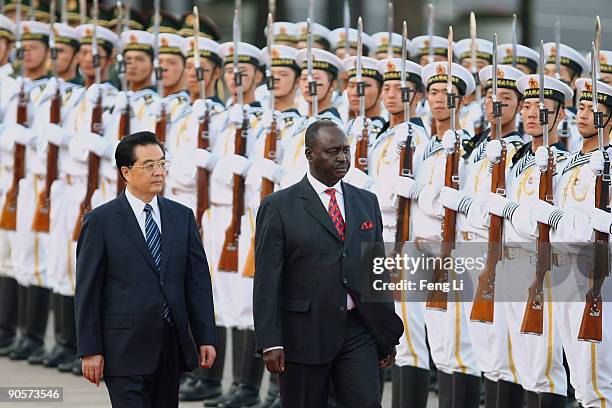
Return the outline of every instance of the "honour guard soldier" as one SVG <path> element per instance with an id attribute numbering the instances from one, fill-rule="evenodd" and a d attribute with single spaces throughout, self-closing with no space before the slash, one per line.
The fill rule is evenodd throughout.
<path id="1" fill-rule="evenodd" d="M 498 46 L 498 58 L 501 64 L 508 65 L 513 65 L 513 59 L 517 69 L 521 70 L 525 74 L 536 74 L 538 67 L 538 59 L 539 57 L 538 52 L 526 46 L 520 44 L 516 44 L 516 58 L 513 57 L 513 43 L 506 43 Z"/>
<path id="2" fill-rule="evenodd" d="M 53 184 L 51 190 L 51 219 L 49 235 L 49 270 L 50 274 L 57 277 L 54 289 L 62 298 L 62 329 L 65 340 L 66 356 L 73 354 L 72 360 L 57 361 L 58 370 L 65 372 L 73 371 L 79 375 L 81 368 L 81 361 L 76 358 L 76 332 L 74 318 L 74 299 L 76 243 L 83 208 L 91 207 L 91 195 L 95 189 L 96 183 L 89 185 L 88 178 L 94 177 L 97 183 L 97 168 L 89 175 L 91 168 L 87 161 L 91 151 L 96 150 L 95 137 L 99 138 L 98 134 L 92 134 L 92 129 L 98 127 L 101 133 L 102 120 L 100 111 L 100 118 L 93 121 L 100 124 L 92 127 L 93 113 L 99 102 L 104 113 L 110 109 L 117 90 L 108 80 L 108 71 L 114 60 L 113 53 L 118 37 L 110 30 L 93 24 L 84 24 L 76 28 L 80 44 L 78 56 L 78 63 L 86 88 L 75 89 L 66 104 L 67 110 L 60 125 L 50 123 L 46 125 L 49 140 L 59 145 L 58 158 L 59 177 Z M 96 69 L 100 71 L 100 84 L 96 80 Z M 93 47 L 95 30 L 96 46 L 95 51 Z M 97 69 L 94 61 L 100 63 Z M 52 365 L 53 361 L 49 360 L 47 364 Z"/>
<path id="3" fill-rule="evenodd" d="M 369 174 L 377 184 L 371 190 L 376 193 L 381 210 L 383 227 L 383 238 L 385 242 L 397 241 L 398 210 L 396 206 L 397 199 L 393 190 L 393 183 L 388 182 L 397 177 L 402 166 L 398 147 L 405 146 L 409 138 L 413 149 L 412 156 L 413 160 L 422 155 L 424 146 L 428 144 L 429 138 L 419 118 L 415 117 L 416 107 L 423 97 L 423 87 L 421 76 L 422 66 L 406 59 L 403 65 L 400 58 L 388 58 L 378 62 L 378 69 L 383 75 L 383 83 L 382 96 L 384 104 L 390 115 L 390 120 L 385 125 L 379 136 L 373 141 L 368 157 Z M 395 363 L 392 369 L 393 387 L 392 397 L 393 405 L 400 408 L 413 407 L 417 408 L 426 406 L 429 389 L 430 374 L 429 369 L 429 353 L 426 343 L 425 324 L 420 304 L 416 301 L 400 298 L 395 304 L 395 310 L 404 322 L 404 335 L 400 338 Z M 403 103 L 401 75 L 402 67 L 405 71 L 406 86 L 409 90 L 409 100 Z M 409 117 L 405 117 L 405 103 L 407 107 Z"/>
<path id="4" fill-rule="evenodd" d="M 559 79 L 570 86 L 575 92 L 576 87 L 575 82 L 582 74 L 588 70 L 587 62 L 582 54 L 570 47 L 563 44 L 557 44 L 553 42 L 544 44 L 546 62 L 545 69 L 545 74 Z M 564 119 L 560 124 L 559 134 L 563 143 L 565 143 L 567 149 L 570 153 L 574 153 L 580 150 L 582 139 L 576 127 L 576 112 L 575 101 L 566 101 L 566 115 Z M 559 69 L 556 68 L 557 54 L 559 61 Z"/>
<path id="5" fill-rule="evenodd" d="M 244 318 L 234 306 L 240 293 L 240 285 L 245 285 L 238 271 L 238 258 L 230 271 L 222 262 L 224 253 L 230 257 L 240 255 L 238 242 L 231 253 L 228 249 L 224 238 L 237 239 L 234 231 L 240 231 L 241 214 L 237 215 L 240 207 L 244 208 L 244 194 L 233 188 L 234 183 L 243 183 L 250 165 L 247 158 L 250 154 L 257 136 L 256 131 L 263 114 L 262 106 L 255 98 L 255 88 L 261 80 L 261 72 L 258 68 L 262 60 L 261 51 L 253 45 L 240 41 L 235 34 L 235 41 L 222 44 L 219 49 L 219 53 L 224 63 L 224 81 L 231 93 L 232 103 L 217 135 L 209 159 L 215 162 L 210 178 L 210 207 L 204 214 L 202 222 L 205 248 L 214 278 L 216 315 L 218 325 L 232 329 L 233 384 L 229 391 L 217 399 L 206 401 L 205 404 L 232 407 L 259 403 L 259 389 L 263 372 L 263 362 L 253 357 L 254 337 L 252 330 L 248 330 Z M 249 354 L 244 354 L 244 350 L 249 350 Z M 235 215 L 232 208 L 236 208 Z"/>
<path id="6" fill-rule="evenodd" d="M 200 35 L 196 37 L 185 37 L 182 42 L 183 53 L 186 57 L 186 69 L 185 74 L 187 86 L 194 104 L 174 120 L 168 131 L 167 149 L 172 152 L 175 164 L 171 170 L 166 181 L 166 196 L 191 208 L 200 219 L 208 204 L 208 190 L 209 172 L 215 164 L 215 160 L 208 160 L 211 156 L 209 152 L 214 147 L 215 137 L 223 119 L 225 107 L 217 95 L 217 86 L 222 74 L 222 62 L 218 52 L 219 44 L 212 40 Z M 197 401 L 219 397 L 222 392 L 221 383 L 225 361 L 226 339 L 226 328 L 217 322 L 217 336 L 219 340 L 217 351 L 217 359 L 210 370 L 195 369 L 180 386 L 179 399 L 186 401 Z M 204 138 L 204 129 L 208 129 L 208 138 Z M 201 81 L 198 77 L 197 69 L 201 70 Z M 200 57 L 196 58 L 196 49 Z M 211 262 L 208 268 L 214 268 Z M 213 295 L 217 302 L 217 293 Z"/>
<path id="7" fill-rule="evenodd" d="M 10 262 L 10 256 L 5 250 L 9 248 L 6 242 L 6 234 L 0 232 L 0 349 L 11 345 L 15 338 L 17 323 L 17 284 L 15 280 Z M 11 88 L 10 84 L 14 79 L 11 75 L 14 71 L 9 59 L 15 39 L 14 30 L 15 25 L 8 17 L 0 14 L 0 87 L 3 89 Z M 8 98 L 6 91 L 0 94 L 0 120 L 4 115 L 4 108 Z"/>
<path id="8" fill-rule="evenodd" d="M 29 216 L 29 221 L 17 216 L 20 195 L 18 191 L 23 179 L 28 176 L 32 177 L 36 161 L 36 152 L 37 134 L 31 127 L 39 100 L 48 80 L 46 64 L 49 53 L 49 25 L 38 21 L 19 21 L 20 14 L 18 11 L 17 36 L 22 45 L 18 55 L 19 63 L 22 64 L 20 76 L 16 78 L 11 89 L 3 90 L 10 95 L 4 114 L 4 130 L 1 135 L 0 158 L 3 168 L 2 190 L 3 208 L 0 226 L 8 238 L 7 246 L 14 275 L 18 283 L 18 303 L 17 314 L 20 336 L 9 346 L 0 351 L 0 355 L 9 355 L 10 359 L 23 360 L 32 355 L 44 355 L 44 341 L 49 311 L 49 302 L 50 294 L 46 260 L 42 241 L 23 242 L 19 233 L 31 226 L 32 216 L 31 212 L 24 212 L 25 217 Z M 16 168 L 12 163 L 21 163 Z M 26 228 L 22 223 L 30 223 Z"/>
<path id="9" fill-rule="evenodd" d="M 464 155 L 465 177 L 460 191 L 444 186 L 440 196 L 441 205 L 457 211 L 458 242 L 486 242 L 489 238 L 489 230 L 485 224 L 487 196 L 492 187 L 491 171 L 493 163 L 499 163 L 503 145 L 505 152 L 504 172 L 508 172 L 515 153 L 523 144 L 522 136 L 516 131 L 516 116 L 520 110 L 522 97 L 516 88 L 516 80 L 524 75 L 521 71 L 506 65 L 498 65 L 495 78 L 497 82 L 495 99 L 493 96 L 494 66 L 490 65 L 480 70 L 480 82 L 484 85 L 487 120 L 491 125 L 487 130 L 464 143 Z M 466 320 L 471 344 L 478 368 L 485 374 L 485 391 L 487 404 L 495 404 L 495 397 L 499 379 L 512 383 L 509 363 L 513 357 L 508 354 L 508 340 L 503 309 L 496 307 L 492 325 L 473 320 L 471 314 L 474 309 L 472 299 L 464 299 L 462 319 Z M 493 103 L 498 101 L 503 104 L 500 120 L 501 128 L 498 129 L 498 120 L 493 114 Z M 476 275 L 471 278 L 477 282 L 480 269 Z M 497 287 L 505 287 L 498 280 Z"/>
<path id="10" fill-rule="evenodd" d="M 402 36 L 397 33 L 391 33 L 391 40 L 389 40 L 389 33 L 387 32 L 379 32 L 371 35 L 371 39 L 373 48 L 374 57 L 378 59 L 384 59 L 389 57 L 388 51 L 389 49 L 389 41 L 391 42 L 391 48 L 394 58 L 401 58 Z M 407 54 L 408 57 L 413 57 L 417 55 L 417 49 L 413 42 L 409 40 L 406 40 Z"/>
<path id="11" fill-rule="evenodd" d="M 297 49 L 298 28 L 296 24 L 289 22 L 274 22 L 272 26 L 273 28 L 273 38 L 274 44 L 279 45 L 283 45 L 292 47 Z M 267 30 L 266 33 L 267 36 Z"/>
<path id="12" fill-rule="evenodd" d="M 532 282 L 538 259 L 535 249 L 535 238 L 533 234 L 536 227 L 535 210 L 538 198 L 538 187 L 549 170 L 553 176 L 551 185 L 555 186 L 560 173 L 541 166 L 547 162 L 548 156 L 546 149 L 537 154 L 537 148 L 548 142 L 558 170 L 567 157 L 563 144 L 558 141 L 557 128 L 565 113 L 563 104 L 574 96 L 571 88 L 559 80 L 542 74 L 544 82 L 536 75 L 525 75 L 517 80 L 517 88 L 523 96 L 523 106 L 521 112 L 526 132 L 532 136 L 532 142 L 526 144 L 515 154 L 506 190 L 507 198 L 490 192 L 487 201 L 488 212 L 505 218 L 504 227 L 505 241 L 502 264 L 498 266 L 498 274 L 504 282 L 513 283 L 506 291 L 507 302 L 498 302 L 495 306 L 505 308 L 507 326 L 513 353 L 513 365 L 512 374 L 527 392 L 528 406 L 562 406 L 567 392 L 566 372 L 563 366 L 561 341 L 553 321 L 552 295 L 547 284 L 543 291 L 543 322 L 540 336 L 526 334 L 533 330 L 522 323 L 526 306 L 531 307 L 530 301 L 523 301 Z M 549 125 L 540 123 L 540 114 L 549 116 Z M 549 113 L 539 112 L 538 98 Z M 550 132 L 544 137 L 545 128 Z"/>
<path id="13" fill-rule="evenodd" d="M 432 62 L 439 61 L 447 61 L 448 46 L 448 42 L 446 38 L 438 36 L 432 36 L 424 35 L 413 38 L 412 42 L 417 49 L 416 59 L 420 65 L 424 66 Z M 433 52 L 433 60 L 430 60 L 430 47 Z"/>
<path id="14" fill-rule="evenodd" d="M 415 244 L 416 250 L 438 255 L 442 236 L 440 232 L 442 223 L 440 216 L 442 209 L 439 199 L 440 192 L 445 183 L 445 169 L 446 155 L 453 155 L 458 138 L 461 140 L 470 138 L 468 132 L 459 128 L 458 116 L 452 114 L 456 110 L 448 107 L 448 83 L 452 82 L 451 91 L 460 96 L 455 109 L 462 107 L 462 98 L 471 94 L 475 88 L 474 78 L 470 72 L 460 65 L 453 63 L 449 82 L 449 68 L 447 62 L 435 62 L 424 66 L 422 73 L 422 81 L 426 88 L 428 104 L 431 108 L 433 125 L 439 133 L 432 135 L 420 156 L 416 158 L 414 179 L 410 177 L 397 177 L 394 189 L 397 194 L 411 200 L 411 215 L 415 221 L 412 226 L 412 240 Z M 454 400 L 463 407 L 465 398 L 476 399 L 479 403 L 480 372 L 476 366 L 467 334 L 467 330 L 452 318 L 457 314 L 451 311 L 451 302 L 448 302 L 448 310 L 426 309 L 424 314 L 431 354 L 438 371 L 441 405 L 446 408 Z M 452 308 L 460 311 L 460 303 L 453 303 Z M 456 134 L 450 129 L 457 129 Z M 444 328 L 440 334 L 440 327 Z"/>
<path id="15" fill-rule="evenodd" d="M 83 91 L 76 76 L 79 41 L 76 29 L 66 24 L 53 22 L 52 26 L 54 50 L 51 59 L 52 73 L 57 76 L 49 79 L 39 100 L 34 119 L 31 126 L 37 135 L 36 153 L 37 159 L 32 174 L 28 175 L 21 183 L 18 203 L 19 213 L 32 218 L 29 222 L 18 223 L 17 230 L 20 241 L 27 250 L 26 257 L 32 259 L 39 256 L 31 245 L 41 245 L 47 259 L 48 287 L 53 290 L 51 299 L 55 317 L 54 324 L 56 343 L 48 354 L 29 356 L 28 361 L 32 364 L 43 364 L 49 367 L 55 367 L 61 362 L 72 361 L 76 356 L 70 346 L 70 336 L 64 336 L 63 322 L 64 318 L 63 298 L 56 289 L 62 273 L 52 265 L 59 257 L 53 253 L 49 237 L 51 211 L 57 205 L 61 206 L 61 202 L 50 204 L 52 184 L 58 179 L 59 151 L 62 146 L 66 148 L 65 140 L 51 138 L 58 133 L 47 132 L 52 122 L 57 127 L 73 107 L 68 105 L 73 93 Z"/>
<path id="16" fill-rule="evenodd" d="M 612 85 L 612 51 L 600 50 L 600 60 L 599 64 L 600 70 L 600 80 L 608 85 Z M 589 65 L 589 71 L 591 68 L 591 57 L 590 52 L 586 57 L 587 62 Z"/>
<path id="17" fill-rule="evenodd" d="M 199 30 L 200 36 L 216 41 L 219 41 L 221 37 L 220 31 L 215 22 L 206 16 L 199 16 Z M 195 36 L 195 20 L 194 15 L 190 12 L 183 14 L 181 21 L 182 28 L 176 33 L 184 37 L 190 37 Z"/>
<path id="18" fill-rule="evenodd" d="M 318 23 L 312 23 L 313 47 L 329 51 L 331 50 L 331 31 L 326 27 Z M 296 24 L 297 32 L 297 46 L 298 50 L 307 48 L 307 39 L 308 35 L 307 28 L 307 22 L 301 22 Z"/>
<path id="19" fill-rule="evenodd" d="M 358 30 L 350 27 L 347 31 L 343 28 L 338 28 L 331 31 L 330 36 L 331 50 L 342 60 L 350 56 L 355 56 L 357 53 Z M 362 47 L 362 55 L 368 56 L 373 48 L 372 39 L 367 33 L 362 33 L 362 39 L 363 43 Z M 348 32 L 348 47 L 345 46 L 347 41 L 346 38 L 346 32 Z M 348 48 L 350 55 L 346 55 L 346 49 Z"/>

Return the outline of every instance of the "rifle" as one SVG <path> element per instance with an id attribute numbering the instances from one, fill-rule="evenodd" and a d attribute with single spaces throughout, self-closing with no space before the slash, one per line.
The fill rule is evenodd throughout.
<path id="1" fill-rule="evenodd" d="M 98 13 L 98 0 L 94 0 L 92 11 L 92 23 L 93 27 L 92 38 L 92 51 L 93 63 L 95 71 L 95 82 L 98 86 L 99 91 L 91 116 L 91 132 L 100 135 L 102 134 L 102 92 L 99 87 L 101 80 L 100 61 L 98 51 L 97 33 Z M 77 241 L 80 233 L 84 216 L 91 210 L 92 204 L 91 202 L 93 195 L 99 186 L 99 179 L 100 157 L 89 151 L 88 158 L 88 172 L 86 193 L 84 198 L 80 205 L 80 209 L 76 224 L 73 231 L 72 240 Z"/>
<path id="2" fill-rule="evenodd" d="M 266 67 L 267 87 L 269 94 L 269 108 L 272 114 L 272 121 L 271 128 L 266 137 L 264 151 L 264 157 L 271 160 L 276 160 L 277 138 L 277 119 L 275 113 L 275 100 L 274 93 L 275 79 L 271 68 L 272 62 L 272 57 L 273 37 L 272 32 L 273 20 L 272 13 L 268 13 L 268 20 L 267 53 L 268 55 Z M 263 177 L 262 182 L 261 199 L 274 192 L 274 182 Z"/>
<path id="3" fill-rule="evenodd" d="M 448 71 L 447 88 L 447 105 L 451 112 L 450 118 L 451 122 L 450 128 L 456 135 L 454 150 L 452 153 L 447 155 L 445 170 L 445 186 L 458 189 L 458 184 L 459 178 L 458 173 L 460 144 L 460 140 L 455 128 L 456 114 L 456 105 L 455 101 L 458 96 L 453 92 L 452 83 L 453 27 L 449 26 L 448 43 L 449 48 L 447 58 Z M 426 305 L 427 309 L 433 309 L 447 311 L 447 293 L 440 289 L 440 284 L 448 283 L 448 271 L 441 266 L 436 264 L 433 277 L 435 288 L 429 291 L 428 298 Z M 441 257 L 444 259 L 450 256 L 455 244 L 456 228 L 456 211 L 445 207 L 444 210 L 444 218 L 442 228 L 442 240 Z"/>
<path id="4" fill-rule="evenodd" d="M 345 53 L 345 57 L 351 56 L 350 55 L 349 28 L 351 24 L 350 21 L 350 9 L 349 0 L 344 0 L 343 15 L 343 26 L 345 38 L 344 47 Z"/>
<path id="5" fill-rule="evenodd" d="M 475 82 L 475 97 L 477 102 L 480 103 L 480 107 L 481 113 L 480 122 L 475 130 L 475 134 L 480 134 L 487 127 L 486 124 L 487 120 L 482 101 L 480 82 L 477 66 L 477 37 L 476 20 L 474 12 L 470 12 L 470 38 L 471 36 L 470 48 L 471 72 Z"/>
<path id="6" fill-rule="evenodd" d="M 313 76 L 313 56 L 312 52 L 313 46 L 312 21 L 310 17 L 307 20 L 307 77 L 309 94 L 312 100 L 310 104 L 311 117 L 316 117 L 318 114 L 317 83 Z M 348 36 L 347 39 L 348 42 Z"/>
<path id="7" fill-rule="evenodd" d="M 14 147 L 13 180 L 11 186 L 6 194 L 6 200 L 0 216 L 0 228 L 7 230 L 16 230 L 16 224 L 17 204 L 19 189 L 19 181 L 24 177 L 25 171 L 25 157 L 26 149 L 25 145 L 19 143 L 15 143 Z M 25 85 L 23 80 L 18 95 L 16 113 L 16 123 L 25 126 L 27 123 L 27 106 L 28 100 L 25 91 Z M 16 27 L 17 35 L 16 54 L 21 76 L 23 77 L 23 55 L 24 51 L 22 47 L 21 38 L 21 2 L 18 1 L 16 7 Z"/>
<path id="8" fill-rule="evenodd" d="M 490 213 L 490 220 L 488 242 L 488 252 L 486 268 L 479 276 L 479 281 L 471 311 L 470 320 L 493 324 L 494 316 L 494 309 L 496 266 L 501 259 L 501 247 L 503 240 L 503 217 Z M 493 165 L 491 185 L 491 192 L 505 196 L 505 169 L 507 153 L 506 145 L 502 139 L 502 110 L 504 105 L 497 98 L 497 36 L 495 32 L 493 42 L 493 70 L 492 88 L 493 114 L 496 124 L 495 133 L 491 134 L 491 140 L 500 140 L 502 147 L 500 161 Z"/>
<path id="9" fill-rule="evenodd" d="M 392 35 L 394 31 L 394 5 L 392 0 L 388 1 L 387 16 L 387 34 L 388 38 L 387 51 L 387 58 L 393 58 L 394 55 L 392 39 Z"/>
<path id="10" fill-rule="evenodd" d="M 159 59 L 159 42 L 160 20 L 160 0 L 154 0 L 154 45 L 155 43 L 154 52 L 154 60 L 153 62 L 158 96 L 159 96 L 161 105 L 160 114 L 156 121 L 155 134 L 161 143 L 165 143 L 166 139 L 167 121 L 167 116 L 165 100 L 163 99 L 164 94 L 162 76 L 163 71 Z"/>
<path id="11" fill-rule="evenodd" d="M 429 38 L 428 51 L 428 63 L 434 62 L 434 49 L 433 45 L 434 25 L 434 6 L 431 2 L 428 5 L 428 18 L 427 33 Z"/>
<path id="12" fill-rule="evenodd" d="M 512 30 L 512 66 L 517 69 L 517 47 L 518 41 L 517 20 L 517 15 L 513 13 Z"/>
<path id="13" fill-rule="evenodd" d="M 49 232 L 50 220 L 50 210 L 51 202 L 50 193 L 53 182 L 57 179 L 58 173 L 58 157 L 59 147 L 52 143 L 48 143 L 47 148 L 47 159 L 45 187 L 39 195 L 37 205 L 32 223 L 32 230 L 38 232 Z M 54 31 L 56 0 L 51 0 L 50 7 L 50 33 L 49 44 L 51 55 L 53 77 L 57 76 L 57 50 L 55 46 L 55 35 Z M 57 87 L 50 106 L 50 123 L 56 124 L 60 124 L 60 117 L 61 97 L 58 83 Z"/>
<path id="14" fill-rule="evenodd" d="M 537 255 L 536 274 L 534 281 L 529 289 L 529 293 L 521 327 L 521 333 L 540 335 L 543 333 L 543 309 L 544 303 L 543 286 L 545 275 L 550 268 L 551 262 L 550 235 L 549 237 L 550 227 L 548 224 L 538 223 Z M 548 133 L 549 129 L 548 118 L 549 111 L 544 107 L 544 60 L 543 41 L 540 42 L 540 66 L 539 79 L 540 93 L 539 97 L 540 101 L 540 122 L 543 128 L 543 144 L 548 150 L 548 156 L 547 169 L 540 174 L 539 189 L 539 199 L 552 204 L 553 200 L 553 184 L 554 158 L 548 142 Z"/>
<path id="15" fill-rule="evenodd" d="M 233 174 L 233 192 L 232 215 L 231 222 L 225 233 L 225 239 L 219 263 L 219 270 L 230 272 L 238 272 L 238 251 L 239 239 L 241 228 L 241 219 L 244 212 L 244 204 L 245 182 L 244 178 L 238 174 Z M 238 7 L 235 9 L 234 22 L 234 45 L 233 66 L 234 80 L 238 90 L 238 103 L 242 108 L 243 104 L 243 98 L 242 75 L 238 66 L 238 48 L 241 36 L 239 14 L 239 8 L 240 0 L 237 0 Z M 243 120 L 241 126 L 236 128 L 234 143 L 234 150 L 236 155 L 245 156 L 246 150 L 246 133 L 248 126 L 248 118 L 243 109 Z"/>
<path id="16" fill-rule="evenodd" d="M 404 111 L 404 121 L 408 128 L 408 132 L 405 143 L 400 153 L 399 164 L 399 176 L 404 177 L 412 177 L 413 173 L 413 158 L 414 150 L 412 145 L 413 129 L 410 119 L 410 97 L 411 89 L 407 87 L 406 80 L 406 60 L 407 22 L 403 21 L 402 43 L 401 54 L 401 70 L 400 74 L 401 90 L 401 95 Z M 405 242 L 410 239 L 410 207 L 411 203 L 410 199 L 402 196 L 398 196 L 396 231 L 395 242 L 395 252 L 400 253 Z"/>
<path id="17" fill-rule="evenodd" d="M 604 281 L 609 272 L 609 235 L 595 230 L 594 266 L 590 273 L 589 291 L 586 296 L 586 300 L 578 336 L 579 340 L 591 342 L 602 342 L 602 299 L 600 291 Z M 596 177 L 595 194 L 595 204 L 598 208 L 609 212 L 610 174 L 610 161 L 603 144 L 603 132 L 604 124 L 603 113 L 599 110 L 597 81 L 599 73 L 599 59 L 601 35 L 601 25 L 599 16 L 596 16 L 596 31 L 595 40 L 592 45 L 591 62 L 592 101 L 593 105 L 594 124 L 598 134 L 599 149 L 604 155 L 604 171 Z"/>
<path id="18" fill-rule="evenodd" d="M 369 135 L 366 116 L 365 118 L 365 83 L 362 77 L 362 49 L 363 45 L 362 41 L 363 25 L 362 17 L 359 17 L 358 22 L 358 35 L 357 44 L 356 67 L 356 76 L 357 94 L 359 98 L 359 115 L 364 122 L 364 124 L 361 136 L 356 143 L 354 166 L 358 169 L 366 173 L 368 170 L 368 143 Z"/>
<path id="19" fill-rule="evenodd" d="M 198 167 L 196 177 L 197 200 L 196 209 L 196 221 L 200 231 L 202 230 L 202 218 L 204 213 L 209 207 L 209 186 L 210 172 L 204 168 Z M 194 19 L 194 29 L 195 33 L 194 50 L 194 63 L 196 71 L 196 75 L 199 86 L 199 98 L 205 100 L 206 95 L 204 75 L 204 71 L 201 65 L 201 59 L 199 47 L 199 11 L 196 5 L 193 9 Z M 198 143 L 198 148 L 207 150 L 210 148 L 209 129 L 210 116 L 207 108 L 203 118 L 199 120 L 197 137 Z"/>
<path id="20" fill-rule="evenodd" d="M 118 134 L 118 139 L 120 140 L 124 137 L 130 134 L 130 122 L 131 110 L 128 96 L 127 95 L 128 88 L 126 76 L 126 67 L 123 55 L 123 47 L 121 45 L 117 53 L 118 73 L 120 78 L 122 91 L 126 92 L 127 103 L 124 109 L 122 110 L 120 118 Z M 129 6 L 124 13 L 122 4 L 119 0 L 117 3 L 119 21 L 123 20 L 123 27 L 128 27 L 129 23 Z M 117 178 L 117 195 L 121 194 L 125 187 L 125 181 L 122 176 L 121 169 L 117 169 L 118 173 Z M 122 43 L 119 39 L 118 44 Z M 121 23 L 117 26 L 120 27 Z"/>

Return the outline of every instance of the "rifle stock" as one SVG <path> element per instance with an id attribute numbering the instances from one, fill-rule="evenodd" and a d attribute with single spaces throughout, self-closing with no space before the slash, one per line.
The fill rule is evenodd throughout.
<path id="1" fill-rule="evenodd" d="M 244 212 L 244 203 L 245 181 L 243 177 L 237 174 L 233 174 L 233 192 L 232 215 L 231 222 L 225 233 L 225 237 L 222 251 L 219 263 L 219 270 L 229 272 L 238 272 L 238 249 L 241 226 L 241 219 Z M 247 128 L 246 118 L 241 128 L 236 128 L 235 139 L 235 153 L 244 156 L 246 149 L 246 141 L 242 130 Z"/>
<path id="2" fill-rule="evenodd" d="M 550 268 L 551 260 L 551 253 L 549 231 L 550 233 L 550 225 L 539 223 L 538 226 L 537 255 L 536 276 L 528 291 L 528 298 L 521 326 L 521 333 L 530 334 L 541 335 L 543 331 L 544 295 L 543 291 L 545 275 Z M 539 199 L 552 203 L 553 161 L 553 157 L 550 147 L 549 152 L 547 170 L 540 175 L 539 194 Z"/>
<path id="3" fill-rule="evenodd" d="M 362 137 L 358 140 L 356 144 L 355 159 L 355 167 L 367 174 L 368 168 L 368 140 L 369 136 L 368 129 L 365 125 L 362 133 Z"/>
<path id="4" fill-rule="evenodd" d="M 197 194 L 196 215 L 196 219 L 200 232 L 202 228 L 202 216 L 209 207 L 209 186 L 210 172 L 206 169 L 198 167 L 197 169 L 196 182 Z M 209 115 L 207 110 L 203 119 L 199 122 L 198 131 L 198 148 L 203 149 L 209 149 Z"/>
<path id="5" fill-rule="evenodd" d="M 276 160 L 277 139 L 278 137 L 276 127 L 277 125 L 276 118 L 274 115 L 271 129 L 268 133 L 266 137 L 264 153 L 264 157 L 271 160 Z M 274 192 L 274 182 L 266 178 L 262 178 L 261 200 Z"/>
<path id="6" fill-rule="evenodd" d="M 15 142 L 14 149 L 14 155 L 13 178 L 11 186 L 6 195 L 6 200 L 0 216 L 0 228 L 7 230 L 16 230 L 17 201 L 19 190 L 19 181 L 24 177 L 25 171 L 25 158 L 26 146 Z M 27 119 L 27 102 L 24 88 L 22 84 L 18 97 L 17 113 L 16 122 L 21 125 L 26 125 Z"/>
<path id="7" fill-rule="evenodd" d="M 410 210 L 411 200 L 402 196 L 398 196 L 397 207 L 395 246 L 395 253 L 401 253 L 404 243 L 410 239 Z M 402 149 L 400 153 L 400 157 L 399 176 L 412 176 L 412 164 L 413 158 L 412 136 L 408 136 L 406 144 Z M 396 271 L 396 273 L 390 275 L 393 282 L 398 282 L 402 278 L 401 271 Z M 401 291 L 394 291 L 394 299 L 401 302 Z"/>
<path id="8" fill-rule="evenodd" d="M 494 214 L 490 214 L 490 221 L 488 243 L 488 252 L 486 268 L 479 276 L 479 281 L 471 311 L 470 320 L 493 324 L 494 316 L 495 284 L 496 274 L 496 265 L 501 259 L 501 246 L 503 242 L 503 218 Z M 494 165 L 492 175 L 491 192 L 499 194 L 504 194 L 505 190 L 505 168 L 507 153 L 506 145 L 502 141 L 502 152 L 500 161 Z"/>
<path id="9" fill-rule="evenodd" d="M 129 102 L 125 110 L 121 114 L 119 125 L 119 140 L 126 136 L 130 134 L 130 109 Z M 121 194 L 125 187 L 125 182 L 123 178 L 121 173 L 121 169 L 118 169 L 117 182 L 117 195 Z"/>
<path id="10" fill-rule="evenodd" d="M 162 107 L 161 112 L 160 118 L 158 118 L 156 122 L 155 133 L 158 139 L 162 144 L 166 142 L 167 117 L 167 114 L 164 107 Z"/>
<path id="11" fill-rule="evenodd" d="M 44 190 L 39 194 L 37 205 L 32 224 L 32 230 L 38 232 L 49 232 L 50 222 L 50 209 L 51 203 L 50 196 L 50 192 L 53 182 L 57 179 L 58 173 L 57 163 L 59 150 L 58 146 L 52 143 L 48 143 L 46 175 Z M 51 102 L 50 111 L 50 123 L 56 124 L 60 124 L 60 116 L 61 96 L 58 88 L 54 97 Z"/>
<path id="12" fill-rule="evenodd" d="M 72 240 L 77 241 L 81 230 L 83 218 L 91 209 L 91 200 L 95 191 L 98 189 L 99 183 L 99 177 L 100 157 L 90 152 L 88 156 L 88 170 L 87 187 L 85 197 L 81 203 L 79 213 L 76 224 L 73 231 Z M 102 104 L 101 97 L 100 95 L 98 101 L 92 110 L 91 131 L 99 134 L 101 130 L 102 110 Z"/>

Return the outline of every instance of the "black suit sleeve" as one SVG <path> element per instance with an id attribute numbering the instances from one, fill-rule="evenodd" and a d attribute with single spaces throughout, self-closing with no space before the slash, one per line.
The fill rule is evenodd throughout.
<path id="1" fill-rule="evenodd" d="M 77 245 L 76 259 L 75 317 L 77 333 L 77 348 L 79 358 L 88 355 L 103 354 L 102 318 L 101 314 L 102 302 L 102 293 L 106 261 L 105 246 L 102 228 L 94 214 L 89 213 L 84 218 Z"/>
<path id="2" fill-rule="evenodd" d="M 280 302 L 282 294 L 282 279 L 285 255 L 284 250 L 285 244 L 282 221 L 273 201 L 268 198 L 263 201 L 258 211 L 255 232 L 255 273 L 253 294 L 254 320 L 257 350 L 261 351 L 267 347 L 283 346 Z"/>
<path id="3" fill-rule="evenodd" d="M 187 269 L 185 279 L 186 302 L 188 307 L 189 321 L 194 338 L 198 346 L 207 345 L 217 346 L 212 289 L 211 280 L 206 256 L 195 219 L 192 211 L 188 211 L 189 222 L 188 253 L 188 258 Z"/>

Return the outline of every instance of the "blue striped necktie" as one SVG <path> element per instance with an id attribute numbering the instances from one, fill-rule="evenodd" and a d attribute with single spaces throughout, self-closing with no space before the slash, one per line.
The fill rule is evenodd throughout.
<path id="1" fill-rule="evenodd" d="M 150 204 L 146 204 L 144 208 L 146 216 L 145 222 L 146 242 L 159 274 L 160 271 L 161 255 L 161 234 L 157 225 L 152 216 L 152 207 Z M 171 325 L 172 321 L 170 309 L 162 290 L 162 303 L 160 311 L 163 319 Z"/>

